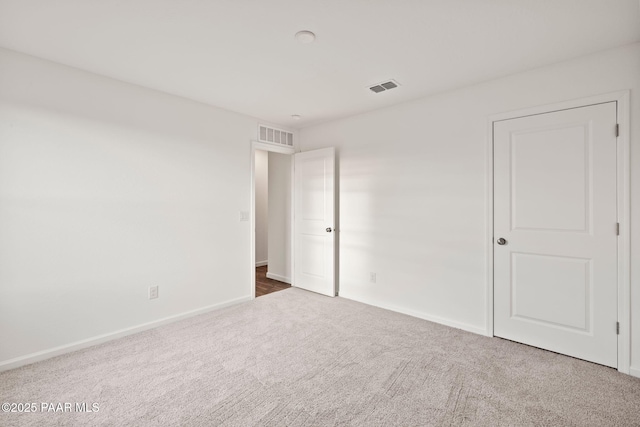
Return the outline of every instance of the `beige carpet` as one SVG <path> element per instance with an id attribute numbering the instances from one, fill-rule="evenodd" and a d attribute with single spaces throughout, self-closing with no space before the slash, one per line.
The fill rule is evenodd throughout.
<path id="1" fill-rule="evenodd" d="M 0 402 L 36 402 L 38 413 L 0 413 L 0 426 L 97 425 L 130 426 L 396 426 L 640 426 L 640 380 L 601 366 L 495 338 L 487 338 L 339 298 L 333 299 L 291 288 L 250 302 L 193 318 L 60 357 L 0 374 Z M 72 412 L 42 412 L 42 403 L 72 403 Z M 75 403 L 98 404 L 98 412 L 75 412 Z"/>

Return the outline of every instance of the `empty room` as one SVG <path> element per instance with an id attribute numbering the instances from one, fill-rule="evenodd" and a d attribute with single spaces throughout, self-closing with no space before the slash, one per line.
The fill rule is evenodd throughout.
<path id="1" fill-rule="evenodd" d="M 0 426 L 640 426 L 640 0 L 260 0 L 0 0 Z"/>

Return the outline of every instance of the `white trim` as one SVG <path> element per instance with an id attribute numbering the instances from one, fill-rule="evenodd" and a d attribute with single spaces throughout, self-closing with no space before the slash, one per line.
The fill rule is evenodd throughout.
<path id="1" fill-rule="evenodd" d="M 418 318 L 443 325 L 454 328 L 481 335 L 485 334 L 484 328 L 449 319 L 419 311 L 399 307 L 383 302 L 376 301 L 352 295 L 348 292 L 341 291 L 340 297 L 365 304 L 403 314 Z"/>
<path id="2" fill-rule="evenodd" d="M 253 140 L 251 140 L 250 159 L 251 168 L 250 169 L 250 256 L 250 262 L 249 266 L 250 276 L 250 288 L 249 293 L 252 299 L 256 299 L 255 292 L 256 283 L 255 280 L 255 269 L 256 265 L 255 256 L 255 230 L 256 226 L 255 221 L 255 154 L 256 150 L 261 150 L 283 154 L 293 155 L 295 151 L 293 147 L 278 146 Z"/>
<path id="3" fill-rule="evenodd" d="M 289 284 L 291 284 L 291 279 L 288 277 L 283 276 L 269 272 L 267 272 L 266 275 L 267 278 L 275 280 Z"/>
<path id="4" fill-rule="evenodd" d="M 295 284 L 293 279 L 295 276 L 295 259 L 294 255 L 295 251 L 295 186 L 295 153 L 291 155 L 290 168 L 290 185 L 290 224 L 291 228 L 290 233 L 290 267 L 289 276 L 291 279 L 289 283 L 295 287 Z"/>
<path id="5" fill-rule="evenodd" d="M 100 335 L 71 343 L 7 360 L 0 363 L 0 372 L 16 368 L 86 348 L 134 334 L 191 317 L 245 302 L 250 301 L 250 297 L 246 296 L 186 312 L 135 326 Z"/>
<path id="6" fill-rule="evenodd" d="M 489 117 L 489 123 L 499 121 L 534 115 L 547 113 L 569 109 L 610 102 L 620 102 L 625 96 L 629 96 L 630 91 L 626 90 L 582 98 L 555 103 L 526 108 L 494 114 Z"/>
<path id="7" fill-rule="evenodd" d="M 640 368 L 638 368 L 631 366 L 629 370 L 629 374 L 635 377 L 636 377 L 640 378 Z"/>
<path id="8" fill-rule="evenodd" d="M 252 140 L 251 142 L 254 150 L 256 149 L 258 150 L 269 151 L 284 154 L 294 154 L 294 147 L 282 146 L 274 145 L 270 143 L 266 143 Z"/>
<path id="9" fill-rule="evenodd" d="M 260 267 L 263 266 L 268 265 L 268 260 L 264 260 L 266 261 L 257 261 L 255 264 L 256 267 Z"/>
<path id="10" fill-rule="evenodd" d="M 483 334 L 492 337 L 494 332 L 493 317 L 493 123 L 498 121 L 609 102 L 617 102 L 617 118 L 620 133 L 617 142 L 617 185 L 618 215 L 620 226 L 620 235 L 618 241 L 618 320 L 620 324 L 620 334 L 618 338 L 618 372 L 630 374 L 631 313 L 630 248 L 630 97 L 630 91 L 625 90 L 557 103 L 501 113 L 489 116 L 487 129 L 486 152 L 486 230 L 485 234 L 487 242 L 486 267 L 486 329 Z M 639 376 L 638 369 L 634 369 L 635 376 Z"/>
<path id="11" fill-rule="evenodd" d="M 618 193 L 618 221 L 620 225 L 620 234 L 618 240 L 618 319 L 620 323 L 620 334 L 618 338 L 618 371 L 629 374 L 630 370 L 631 350 L 631 312 L 630 243 L 631 239 L 630 228 L 631 221 L 630 210 L 630 202 L 631 198 L 630 183 L 630 91 L 618 93 L 617 99 L 617 119 L 619 127 L 619 134 L 617 142 L 618 175 L 617 179 Z"/>
<path id="12" fill-rule="evenodd" d="M 251 166 L 250 171 L 250 210 L 249 214 L 250 218 L 250 262 L 250 286 L 249 293 L 252 300 L 255 299 L 256 282 L 255 265 L 255 245 L 256 247 L 255 238 L 256 231 L 255 212 L 255 154 L 257 148 L 260 148 L 260 143 L 251 141 L 250 157 Z"/>
<path id="13" fill-rule="evenodd" d="M 485 197 L 485 202 L 486 228 L 485 233 L 486 247 L 485 251 L 486 273 L 486 281 L 485 304 L 486 310 L 485 327 L 484 336 L 494 337 L 494 305 L 493 290 L 494 274 L 493 265 L 494 261 L 493 228 L 493 181 L 494 175 L 493 166 L 493 124 L 494 120 L 490 117 L 487 129 L 487 136 L 485 146 L 485 154 L 486 158 L 485 165 L 486 180 Z"/>

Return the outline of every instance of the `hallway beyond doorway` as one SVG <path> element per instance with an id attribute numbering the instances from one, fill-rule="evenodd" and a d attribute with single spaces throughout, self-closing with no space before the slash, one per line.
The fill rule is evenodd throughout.
<path id="1" fill-rule="evenodd" d="M 289 284 L 268 278 L 266 276 L 268 266 L 264 266 L 256 267 L 256 290 L 255 294 L 257 298 L 258 297 L 274 292 L 286 289 L 292 287 Z"/>

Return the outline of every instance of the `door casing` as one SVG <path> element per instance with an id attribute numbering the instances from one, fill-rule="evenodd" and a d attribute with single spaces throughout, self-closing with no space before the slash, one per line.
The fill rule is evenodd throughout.
<path id="1" fill-rule="evenodd" d="M 630 132 L 630 90 L 610 93 L 558 103 L 540 106 L 491 115 L 488 120 L 485 157 L 486 195 L 485 247 L 487 276 L 485 301 L 486 313 L 485 323 L 487 336 L 494 336 L 493 314 L 494 310 L 494 264 L 493 253 L 494 225 L 494 167 L 493 163 L 494 155 L 494 122 L 504 120 L 609 102 L 616 102 L 619 131 L 617 142 L 617 201 L 618 221 L 620 225 L 620 234 L 618 238 L 618 281 L 617 285 L 618 295 L 618 320 L 620 327 L 618 338 L 618 372 L 630 374 L 631 312 L 630 254 Z"/>

